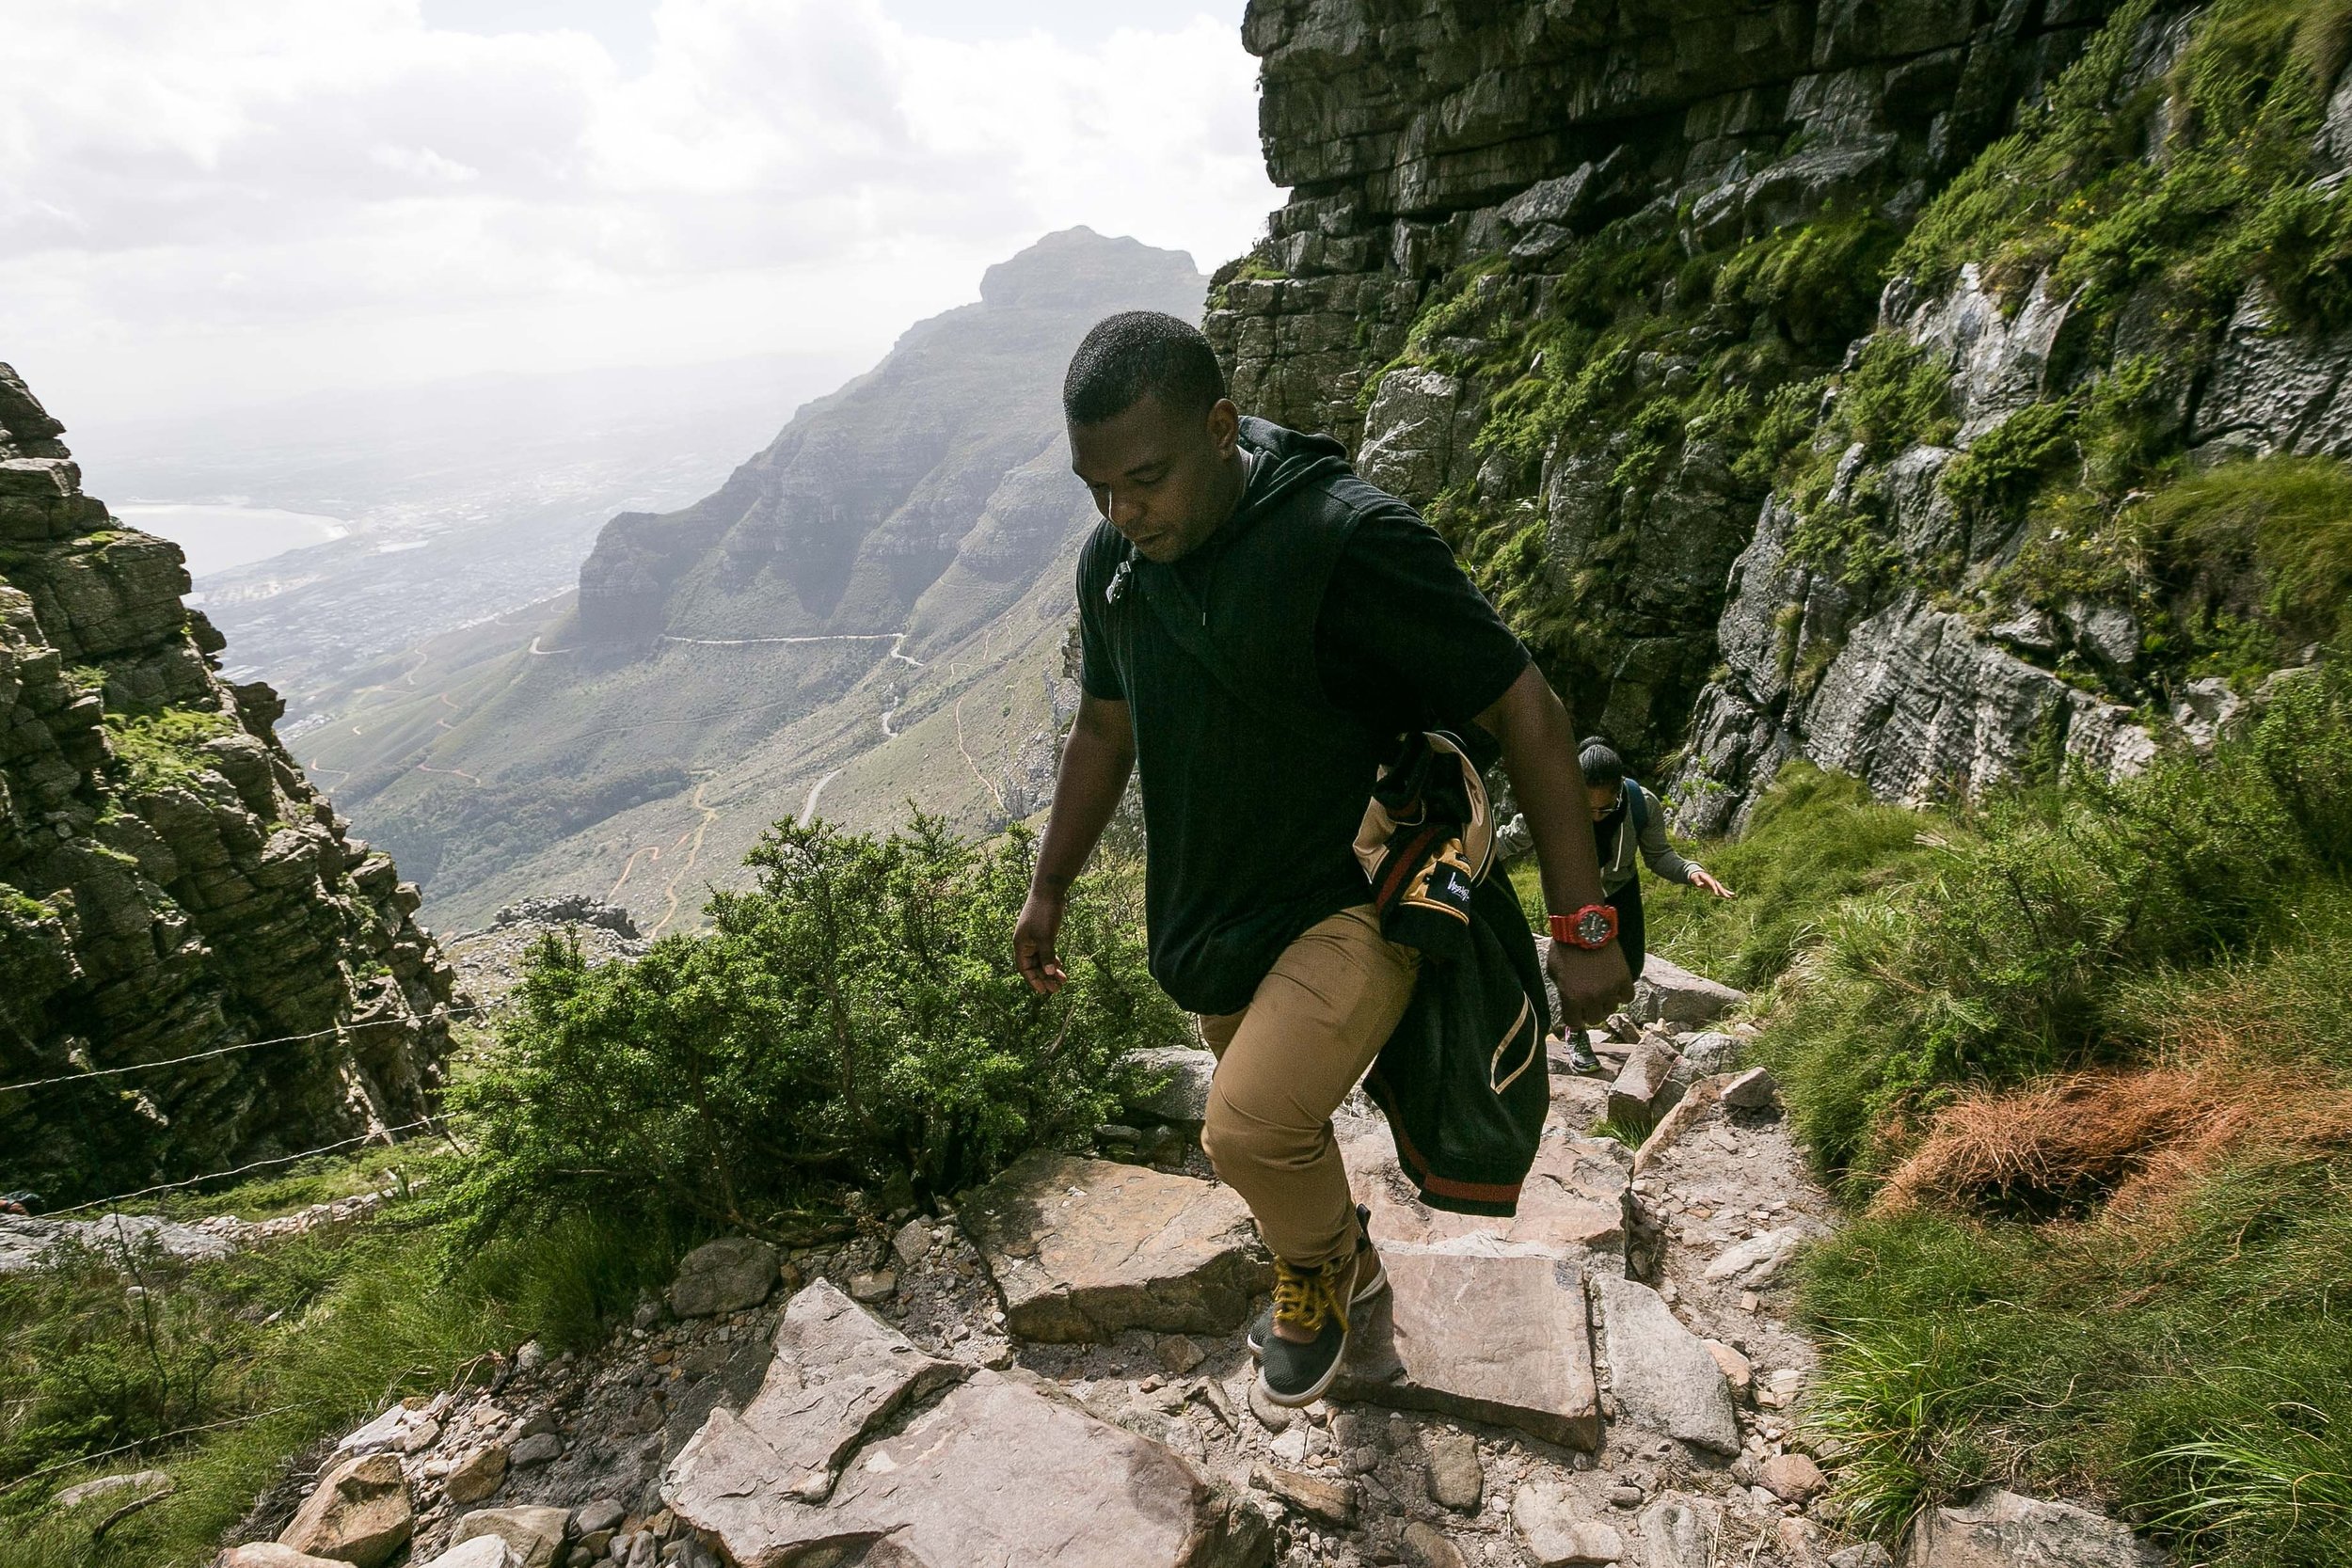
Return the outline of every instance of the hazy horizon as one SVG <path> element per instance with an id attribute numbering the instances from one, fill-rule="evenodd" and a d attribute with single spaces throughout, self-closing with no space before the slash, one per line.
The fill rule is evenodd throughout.
<path id="1" fill-rule="evenodd" d="M 0 0 L 0 19 L 28 67 L 0 114 L 0 355 L 71 429 L 90 432 L 477 378 L 706 365 L 781 355 L 862 368 L 914 322 L 977 297 L 980 272 L 1047 232 L 1078 225 L 1189 252 L 1203 272 L 1244 250 L 1279 198 L 1256 147 L 1254 63 L 1239 44 L 1239 0 L 1157 0 L 1119 8 L 907 0 L 373 0 L 324 8 L 280 0 L 198 3 L 151 14 L 66 10 Z"/>

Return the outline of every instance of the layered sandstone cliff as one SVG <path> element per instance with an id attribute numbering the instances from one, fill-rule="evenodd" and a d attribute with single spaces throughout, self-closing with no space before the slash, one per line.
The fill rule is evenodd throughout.
<path id="1" fill-rule="evenodd" d="M 225 684 L 216 673 L 220 638 L 182 602 L 189 583 L 177 546 L 123 527 L 81 488 L 58 425 L 7 367 L 0 365 L 0 1084 L 41 1085 L 0 1090 L 0 1186 L 35 1190 L 50 1206 L 401 1127 L 421 1117 L 447 1042 L 453 974 L 412 918 L 419 896 L 310 786 L 271 732 L 280 706 L 266 686 Z"/>
<path id="2" fill-rule="evenodd" d="M 1263 61 L 1262 123 L 1270 171 L 1294 192 L 1263 243 L 1216 277 L 1207 323 L 1246 407 L 1348 439 L 1366 473 L 1426 509 L 1581 710 L 1658 777 L 1673 776 L 1686 824 L 1724 828 L 1790 756 L 1859 774 L 1886 797 L 1915 801 L 2067 764 L 2123 771 L 2174 737 L 2202 737 L 2312 630 L 2271 611 L 2249 559 L 2190 561 L 2151 524 L 2181 483 L 2268 454 L 2340 455 L 2334 398 L 2348 355 L 2328 258 L 2352 116 L 2340 47 L 2281 6 L 1965 0 L 1901 7 L 1803 0 L 1731 8 L 1692 0 L 1613 8 L 1255 0 L 1244 37 Z"/>

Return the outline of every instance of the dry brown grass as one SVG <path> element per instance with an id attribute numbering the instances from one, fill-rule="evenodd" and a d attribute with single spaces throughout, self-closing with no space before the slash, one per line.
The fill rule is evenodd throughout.
<path id="1" fill-rule="evenodd" d="M 2222 1062 L 2074 1074 L 2016 1092 L 1975 1094 L 1936 1113 L 1917 1148 L 1894 1172 L 1873 1206 L 1887 1212 L 1921 1203 L 1962 1212 L 2025 1213 L 2041 1218 L 2083 1217 L 2103 1207 L 2110 1216 L 2147 1215 L 2227 1159 L 2258 1151 L 2281 1153 L 2352 1142 L 2352 1092 L 2327 1085 L 2323 1078 L 2284 1069 Z"/>

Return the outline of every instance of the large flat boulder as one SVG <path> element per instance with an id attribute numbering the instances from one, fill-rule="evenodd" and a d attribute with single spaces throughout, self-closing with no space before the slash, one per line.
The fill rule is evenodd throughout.
<path id="1" fill-rule="evenodd" d="M 1725 1455 L 1736 1455 L 1741 1448 L 1737 1418 L 1725 1373 L 1702 1340 L 1679 1321 L 1656 1291 L 1637 1281 L 1605 1276 L 1596 1283 L 1602 1318 L 1602 1338 L 1610 1367 L 1610 1387 L 1623 1417 L 1652 1427 L 1681 1441 Z"/>
<path id="2" fill-rule="evenodd" d="M 1637 1022 L 1668 1023 L 1694 1028 L 1709 1024 L 1747 1003 L 1746 993 L 1683 969 L 1654 953 L 1647 956 L 1629 1012 Z"/>
<path id="3" fill-rule="evenodd" d="M 1349 1117 L 1337 1123 L 1341 1150 L 1357 1201 L 1372 1210 L 1371 1234 L 1384 1251 L 1392 1244 L 1436 1245 L 1480 1236 L 1553 1257 L 1581 1258 L 1589 1252 L 1622 1257 L 1628 1169 L 1609 1142 L 1583 1137 L 1568 1126 L 1562 1107 L 1555 1105 L 1522 1191 L 1518 1212 L 1512 1219 L 1450 1213 L 1422 1205 L 1396 1162 L 1391 1135 L 1382 1120 Z"/>
<path id="4" fill-rule="evenodd" d="M 1272 1272 L 1242 1199 L 1228 1187 L 1151 1168 L 1039 1151 L 1019 1161 L 965 1202 L 961 1220 L 984 1259 L 1002 1298 L 1010 1333 L 1035 1341 L 1075 1342 L 1105 1339 L 1128 1329 L 1222 1335 L 1244 1323 L 1253 1294 L 1271 1287 Z"/>
<path id="5" fill-rule="evenodd" d="M 1962 1506 L 1931 1508 L 1922 1513 L 1915 1526 L 1904 1560 L 1905 1568 L 2010 1568 L 2018 1563 L 2048 1568 L 2159 1568 L 2167 1560 L 2159 1550 L 2138 1540 L 2127 1527 L 2103 1514 L 2072 1504 L 2030 1498 L 1997 1488 L 1985 1488 Z"/>
<path id="6" fill-rule="evenodd" d="M 707 1528 L 741 1530 L 774 1510 L 822 1502 L 833 1491 L 841 1465 L 872 1429 L 908 1402 L 963 1375 L 966 1369 L 924 1354 L 896 1330 L 875 1319 L 828 1281 L 818 1280 L 794 1294 L 776 1330 L 773 1357 L 759 1391 L 739 1414 L 716 1407 L 673 1462 L 664 1486 L 675 1509 Z"/>
<path id="7" fill-rule="evenodd" d="M 1029 1381 L 981 1370 L 891 1435 L 868 1441 L 849 1457 L 829 1495 L 817 1498 L 757 1486 L 748 1432 L 722 1425 L 717 1413 L 665 1475 L 664 1496 L 680 1519 L 715 1535 L 731 1561 L 751 1568 L 815 1560 L 886 1561 L 896 1568 L 967 1568 L 974 1564 L 1020 1564 L 1024 1568 L 1257 1568 L 1270 1560 L 1273 1535 L 1261 1516 L 1212 1484 L 1171 1449 L 1104 1421 Z M 737 1449 L 726 1469 L 711 1468 L 722 1447 Z"/>
<path id="8" fill-rule="evenodd" d="M 1562 1446 L 1597 1449 L 1601 1426 L 1581 1262 L 1574 1258 L 1502 1249 L 1501 1242 L 1483 1239 L 1429 1245 L 1383 1245 L 1391 1289 L 1361 1310 L 1332 1397 L 1450 1415 L 1513 1427 Z"/>

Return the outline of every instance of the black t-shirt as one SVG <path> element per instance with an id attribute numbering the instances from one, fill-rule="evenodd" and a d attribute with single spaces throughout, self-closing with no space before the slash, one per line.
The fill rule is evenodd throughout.
<path id="1" fill-rule="evenodd" d="M 1388 734 L 1437 726 L 1458 731 L 1501 697 L 1523 671 L 1530 656 L 1462 569 L 1450 546 L 1408 504 L 1391 499 L 1391 504 L 1362 511 L 1328 580 L 1315 633 L 1317 671 L 1326 697 Z M 1081 685 L 1095 698 L 1124 701 L 1119 679 L 1102 644 L 1102 626 L 1092 612 L 1100 593 L 1081 595 Z M 1179 574 L 1196 582 L 1210 570 L 1220 541 L 1216 535 L 1175 564 Z"/>
<path id="2" fill-rule="evenodd" d="M 1370 898 L 1352 844 L 1379 766 L 1403 731 L 1438 726 L 1465 732 L 1525 669 L 1527 654 L 1463 572 L 1446 545 L 1408 506 L 1352 475 L 1337 442 L 1247 420 L 1243 437 L 1259 460 L 1234 517 L 1182 562 L 1163 566 L 1136 557 L 1107 523 L 1098 525 L 1078 562 L 1082 686 L 1095 698 L 1130 702 L 1147 822 L 1147 907 L 1152 974 L 1184 1007 L 1206 1014 L 1241 1008 L 1287 943 L 1320 919 Z"/>

